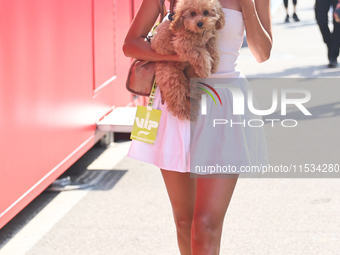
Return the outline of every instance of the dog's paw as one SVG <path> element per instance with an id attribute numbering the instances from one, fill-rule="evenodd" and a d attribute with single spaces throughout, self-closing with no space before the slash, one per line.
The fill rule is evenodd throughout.
<path id="1" fill-rule="evenodd" d="M 167 109 L 172 115 L 180 120 L 190 119 L 190 100 L 188 106 L 187 100 L 183 102 L 176 101 L 176 104 L 174 101 L 167 104 Z"/>
<path id="2" fill-rule="evenodd" d="M 173 115 L 176 116 L 178 119 L 183 120 L 187 120 L 185 119 L 189 120 L 190 118 L 190 110 L 186 110 L 188 109 L 184 110 L 183 110 L 179 112 L 175 112 L 177 113 Z"/>
<path id="3" fill-rule="evenodd" d="M 212 63 L 211 73 L 217 73 L 219 66 L 215 61 Z"/>
<path id="4" fill-rule="evenodd" d="M 199 78 L 206 78 L 211 75 L 212 63 L 211 65 L 212 59 L 210 57 L 206 59 L 203 59 L 203 61 L 195 66 L 195 71 Z"/>
<path id="5" fill-rule="evenodd" d="M 211 65 L 207 67 L 205 67 L 201 66 L 196 68 L 195 71 L 198 77 L 202 78 L 206 78 L 211 75 Z"/>

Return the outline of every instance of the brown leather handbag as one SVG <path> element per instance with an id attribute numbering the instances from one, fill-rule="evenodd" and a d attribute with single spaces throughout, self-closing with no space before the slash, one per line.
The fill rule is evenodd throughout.
<path id="1" fill-rule="evenodd" d="M 155 76 L 155 68 L 156 62 L 137 59 L 134 59 L 131 64 L 128 75 L 126 83 L 126 89 L 132 93 L 136 95 L 145 96 L 149 96 L 152 88 Z M 162 5 L 161 0 L 159 0 L 160 16 L 160 22 L 162 22 L 166 12 L 165 5 Z M 170 0 L 170 8 L 172 14 L 173 12 L 174 0 Z M 150 42 L 150 37 L 145 38 Z"/>

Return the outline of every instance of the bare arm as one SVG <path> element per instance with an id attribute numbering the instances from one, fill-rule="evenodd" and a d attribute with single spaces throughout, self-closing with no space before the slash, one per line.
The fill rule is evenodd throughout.
<path id="1" fill-rule="evenodd" d="M 272 46 L 272 30 L 271 26 L 270 5 L 270 0 L 255 0 L 255 4 L 252 0 L 239 0 L 243 15 L 245 25 L 247 41 L 249 48 L 259 64 L 269 59 Z"/>
<path id="2" fill-rule="evenodd" d="M 158 0 L 143 0 L 143 1 L 134 18 L 131 24 L 124 41 L 123 48 L 124 55 L 127 57 L 131 57 L 151 61 L 180 61 L 178 55 L 162 55 L 157 53 L 151 48 L 150 43 L 144 40 L 148 33 L 152 28 L 156 21 L 160 11 L 159 8 Z M 161 1 L 164 2 L 164 0 Z"/>

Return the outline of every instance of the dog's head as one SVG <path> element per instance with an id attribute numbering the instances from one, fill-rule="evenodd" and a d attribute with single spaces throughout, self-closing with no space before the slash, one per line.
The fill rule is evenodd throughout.
<path id="1" fill-rule="evenodd" d="M 200 33 L 206 30 L 219 30 L 223 28 L 225 23 L 224 13 L 220 4 L 218 0 L 194 0 L 190 1 L 186 0 L 178 0 L 176 4 L 176 8 L 170 28 L 174 31 L 178 31 L 184 28 L 194 33 Z"/>

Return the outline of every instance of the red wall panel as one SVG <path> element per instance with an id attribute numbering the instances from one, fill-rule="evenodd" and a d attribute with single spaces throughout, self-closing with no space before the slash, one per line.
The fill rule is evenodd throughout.
<path id="1" fill-rule="evenodd" d="M 115 79 L 116 72 L 115 67 L 115 52 L 115 40 L 116 18 L 116 9 L 115 2 L 111 0 L 93 0 L 93 13 L 94 53 L 94 74 L 95 78 L 94 81 L 95 89 L 99 89 L 108 84 L 113 79 Z"/>
<path id="2" fill-rule="evenodd" d="M 131 96 L 125 89 L 125 80 L 130 60 L 123 55 L 122 48 L 123 41 L 131 19 L 131 1 L 87 0 L 0 0 L 0 63 L 0 201 L 0 228 L 43 190 L 91 147 L 103 134 L 96 133 L 95 123 L 114 106 L 126 106 L 131 100 Z"/>

